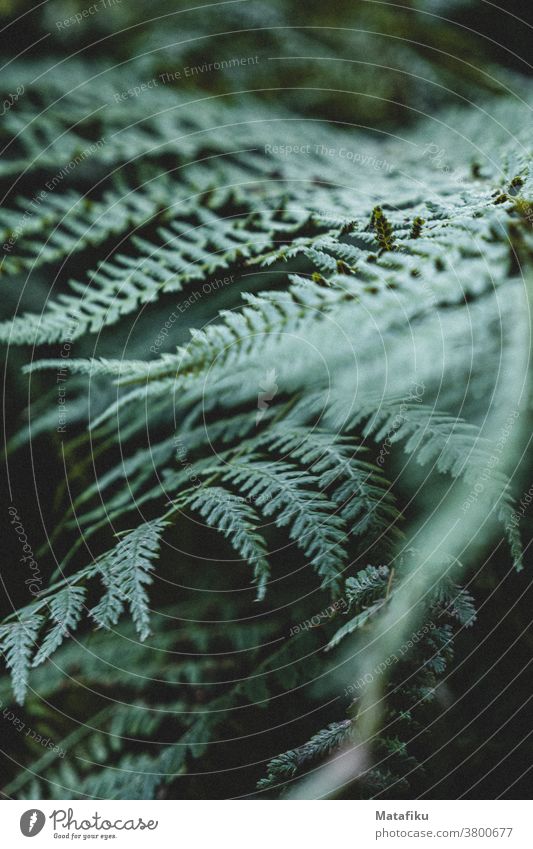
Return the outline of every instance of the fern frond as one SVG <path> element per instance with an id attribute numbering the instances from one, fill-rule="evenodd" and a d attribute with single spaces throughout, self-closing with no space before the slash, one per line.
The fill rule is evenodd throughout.
<path id="1" fill-rule="evenodd" d="M 32 666 L 37 666 L 44 662 L 49 656 L 57 650 L 65 638 L 69 636 L 71 631 L 75 629 L 82 616 L 86 590 L 81 586 L 69 586 L 50 598 L 49 608 L 52 626 L 46 635 L 33 660 Z"/>
<path id="2" fill-rule="evenodd" d="M 347 533 L 343 520 L 334 514 L 334 505 L 316 490 L 316 477 L 310 474 L 302 474 L 295 466 L 280 462 L 272 463 L 252 459 L 243 464 L 234 463 L 232 468 L 222 473 L 222 480 L 234 484 L 268 516 L 273 516 L 277 527 L 289 527 L 289 535 L 310 559 L 310 564 L 323 579 L 322 586 L 335 590 L 339 589 L 341 576 L 344 568 L 346 555 L 343 545 Z M 309 485 L 313 485 L 314 489 L 308 489 Z"/>
<path id="3" fill-rule="evenodd" d="M 381 405 L 371 413 L 362 407 L 349 425 L 368 419 L 362 433 L 366 436 L 373 436 L 377 443 L 386 440 L 393 443 L 405 440 L 404 451 L 413 454 L 420 465 L 431 463 L 438 472 L 461 478 L 468 484 L 474 486 L 478 483 L 482 475 L 485 482 L 480 495 L 494 510 L 508 537 L 516 570 L 522 569 L 522 547 L 519 536 L 510 520 L 513 512 L 513 501 L 508 477 L 491 460 L 490 442 L 482 436 L 478 427 L 459 418 L 443 414 L 428 406 L 416 404 L 403 400 Z"/>
<path id="4" fill-rule="evenodd" d="M 267 776 L 259 781 L 257 785 L 257 790 L 266 790 L 283 783 L 314 762 L 318 761 L 337 749 L 350 738 L 352 730 L 352 723 L 350 719 L 330 724 L 327 728 L 323 729 L 316 734 L 305 744 L 275 757 L 267 764 Z"/>
<path id="5" fill-rule="evenodd" d="M 100 627 L 109 628 L 116 624 L 126 602 L 129 606 L 131 614 L 141 641 L 145 640 L 150 634 L 148 601 L 146 586 L 152 582 L 153 561 L 158 555 L 161 535 L 168 523 L 161 518 L 139 526 L 124 536 L 106 559 L 102 558 L 98 565 L 106 591 L 101 601 L 89 612 Z"/>
<path id="6" fill-rule="evenodd" d="M 18 621 L 0 626 L 0 649 L 11 672 L 12 685 L 16 700 L 19 704 L 23 703 L 27 691 L 29 671 L 32 653 L 36 644 L 37 636 L 43 620 L 41 616 L 29 612 L 19 617 Z"/>
<path id="7" fill-rule="evenodd" d="M 221 487 L 210 486 L 195 490 L 188 496 L 181 494 L 178 504 L 187 503 L 192 510 L 198 512 L 205 520 L 208 526 L 213 527 L 221 531 L 244 560 L 252 565 L 254 572 L 254 582 L 257 586 L 257 601 L 263 600 L 270 572 L 265 541 L 256 530 L 261 522 L 254 509 L 242 498 Z"/>

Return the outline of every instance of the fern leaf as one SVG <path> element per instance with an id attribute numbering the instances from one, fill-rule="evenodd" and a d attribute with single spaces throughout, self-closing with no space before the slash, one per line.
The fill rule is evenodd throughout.
<path id="1" fill-rule="evenodd" d="M 260 780 L 257 785 L 258 790 L 266 790 L 281 784 L 294 776 L 311 763 L 318 761 L 337 749 L 350 738 L 352 723 L 349 719 L 344 721 L 330 724 L 327 728 L 323 729 L 316 734 L 305 744 L 275 757 L 267 765 L 267 777 Z"/>
<path id="2" fill-rule="evenodd" d="M 334 514 L 334 505 L 318 492 L 307 489 L 308 485 L 316 484 L 316 478 L 309 474 L 303 474 L 289 463 L 270 463 L 259 460 L 250 460 L 246 464 L 238 465 L 221 475 L 223 480 L 235 484 L 249 499 L 253 500 L 266 516 L 274 516 L 277 527 L 289 526 L 289 535 L 310 559 L 310 564 L 323 579 L 322 585 L 338 591 L 346 556 L 342 543 L 347 535 L 343 520 Z"/>
<path id="3" fill-rule="evenodd" d="M 33 660 L 32 667 L 37 666 L 45 661 L 61 644 L 66 637 L 70 636 L 70 632 L 74 630 L 81 618 L 86 591 L 83 586 L 69 586 L 52 597 L 49 604 L 52 627 L 46 635 Z"/>
<path id="4" fill-rule="evenodd" d="M 263 600 L 270 572 L 265 541 L 255 529 L 259 524 L 259 518 L 253 508 L 242 498 L 221 487 L 200 488 L 188 502 L 191 509 L 199 512 L 209 526 L 216 528 L 228 538 L 235 549 L 254 568 L 254 582 L 257 587 L 257 601 Z"/>
<path id="5" fill-rule="evenodd" d="M 142 525 L 127 534 L 108 555 L 98 565 L 106 591 L 98 605 L 91 610 L 91 614 L 100 627 L 109 628 L 116 624 L 126 602 L 128 603 L 140 639 L 144 641 L 150 634 L 148 600 L 146 588 L 152 581 L 153 560 L 158 556 L 161 533 L 168 524 L 164 520 L 158 519 Z"/>
<path id="6" fill-rule="evenodd" d="M 26 612 L 18 621 L 0 626 L 0 650 L 4 656 L 7 665 L 11 672 L 12 685 L 15 697 L 19 704 L 23 704 L 27 689 L 31 655 L 37 640 L 37 636 L 44 617 Z"/>

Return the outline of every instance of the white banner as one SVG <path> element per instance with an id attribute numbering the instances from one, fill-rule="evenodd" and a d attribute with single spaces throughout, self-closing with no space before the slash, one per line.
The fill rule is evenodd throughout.
<path id="1" fill-rule="evenodd" d="M 38 847 L 59 846 L 68 841 L 82 845 L 152 846 L 162 849 L 181 846 L 210 847 L 220 844 L 245 849 L 272 849 L 272 844 L 283 846 L 326 847 L 339 838 L 346 842 L 347 849 L 375 846 L 434 847 L 531 847 L 530 801 L 443 801 L 411 802 L 335 801 L 330 804 L 316 801 L 288 802 L 276 801 L 58 801 L 50 802 L 4 801 L 0 808 L 2 846 L 7 848 L 32 845 Z"/>

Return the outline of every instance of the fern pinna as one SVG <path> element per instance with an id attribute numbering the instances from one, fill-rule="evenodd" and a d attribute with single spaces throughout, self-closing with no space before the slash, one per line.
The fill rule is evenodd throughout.
<path id="1" fill-rule="evenodd" d="M 533 252 L 531 142 L 523 117 L 527 95 L 505 95 L 474 74 L 469 84 L 484 94 L 483 108 L 450 106 L 443 91 L 438 121 L 420 116 L 399 135 L 370 135 L 349 119 L 329 122 L 331 104 L 310 85 L 309 102 L 289 93 L 284 103 L 252 93 L 220 98 L 198 88 L 185 94 L 162 80 L 156 55 L 144 54 L 129 70 L 71 59 L 72 86 L 67 92 L 56 68 L 39 76 L 37 62 L 23 65 L 27 98 L 5 117 L 0 179 L 12 187 L 0 215 L 3 281 L 14 308 L 0 325 L 0 337 L 25 377 L 29 400 L 25 421 L 6 445 L 8 465 L 29 448 L 37 458 L 53 450 L 62 471 L 51 511 L 54 519 L 37 554 L 48 581 L 11 608 L 0 626 L 0 648 L 8 673 L 0 683 L 0 698 L 58 740 L 58 751 L 16 750 L 24 769 L 10 776 L 3 793 L 20 798 L 153 798 L 228 794 L 219 775 L 232 774 L 236 795 L 396 797 L 417 792 L 457 652 L 477 619 L 475 594 L 468 585 L 476 564 L 493 551 L 517 573 L 524 564 L 514 463 L 522 448 L 528 413 L 528 283 Z M 335 784 L 335 763 L 354 750 L 361 756 L 339 789 Z M 280 44 L 289 3 L 273 3 L 273 43 Z M 324 36 L 311 30 L 293 36 L 315 56 L 324 48 Z M 153 77 L 150 108 L 135 91 Z M 403 43 L 420 73 L 430 61 Z M 183 60 L 193 62 L 192 38 L 180 41 Z M 37 499 L 50 496 L 36 470 Z"/>

